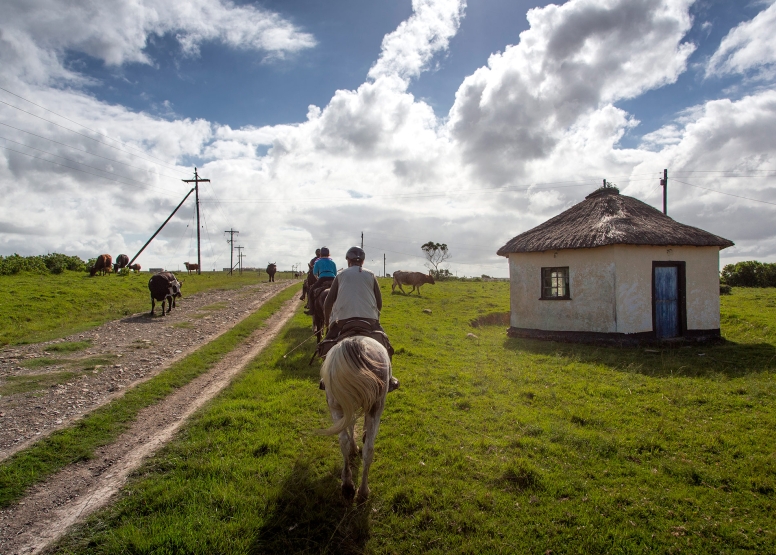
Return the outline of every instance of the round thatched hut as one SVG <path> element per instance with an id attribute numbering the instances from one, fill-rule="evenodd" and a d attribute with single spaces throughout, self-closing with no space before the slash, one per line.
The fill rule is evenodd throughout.
<path id="1" fill-rule="evenodd" d="M 510 335 L 564 340 L 628 342 L 679 337 L 702 339 L 718 337 L 720 333 L 719 288 L 719 251 L 733 245 L 731 241 L 697 228 L 682 224 L 637 199 L 619 194 L 618 188 L 606 186 L 599 189 L 571 208 L 540 225 L 515 237 L 497 251 L 509 259 L 511 290 Z"/>

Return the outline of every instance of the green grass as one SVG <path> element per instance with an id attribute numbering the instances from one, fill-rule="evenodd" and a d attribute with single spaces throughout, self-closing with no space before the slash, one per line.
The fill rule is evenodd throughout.
<path id="1" fill-rule="evenodd" d="M 150 310 L 150 297 L 147 286 L 150 277 L 148 273 L 90 277 L 84 273 L 66 271 L 57 275 L 19 274 L 0 277 L 0 345 L 30 343 L 51 340 L 96 327 L 106 322 L 132 314 Z M 183 303 L 186 296 L 209 289 L 230 289 L 258 283 L 262 280 L 254 273 L 230 276 L 221 272 L 188 275 L 181 271 L 177 276 L 183 280 Z"/>
<path id="2" fill-rule="evenodd" d="M 472 320 L 508 309 L 507 283 L 441 283 L 424 289 L 422 298 L 390 294 L 389 281 L 382 281 L 385 303 L 383 322 L 396 349 L 393 372 L 403 382 L 400 390 L 390 394 L 376 445 L 376 457 L 370 474 L 371 500 L 362 507 L 344 505 L 338 489 L 341 460 L 336 440 L 313 433 L 330 422 L 323 392 L 317 389 L 318 365 L 307 366 L 313 345 L 306 345 L 285 359 L 281 356 L 309 335 L 309 318 L 298 314 L 281 336 L 227 391 L 196 416 L 177 438 L 134 475 L 115 504 L 73 530 L 59 546 L 59 553 L 564 553 L 776 553 L 776 459 L 773 436 L 776 425 L 776 349 L 774 337 L 776 290 L 736 290 L 722 301 L 724 343 L 652 349 L 600 347 L 506 338 L 503 325 L 469 326 Z"/>
<path id="3" fill-rule="evenodd" d="M 63 342 L 48 346 L 47 350 L 51 352 L 74 352 L 78 351 L 83 350 L 91 346 L 91 341 Z"/>
<path id="4" fill-rule="evenodd" d="M 0 395 L 10 395 L 20 393 L 25 393 L 48 388 L 60 384 L 66 383 L 77 378 L 85 372 L 61 371 L 63 372 L 53 372 L 37 375 L 8 376 L 4 378 L 5 382 L 0 387 Z"/>
<path id="5" fill-rule="evenodd" d="M 158 401 L 206 371 L 260 327 L 264 326 L 267 318 L 271 315 L 287 300 L 298 294 L 300 286 L 294 286 L 280 293 L 268 301 L 257 311 L 224 334 L 173 365 L 165 371 L 128 391 L 123 396 L 92 412 L 72 426 L 55 433 L 0 463 L 0 507 L 6 506 L 23 495 L 27 488 L 69 464 L 91 458 L 95 449 L 112 441 L 131 425 L 140 410 Z M 88 370 L 89 365 L 81 365 Z"/>

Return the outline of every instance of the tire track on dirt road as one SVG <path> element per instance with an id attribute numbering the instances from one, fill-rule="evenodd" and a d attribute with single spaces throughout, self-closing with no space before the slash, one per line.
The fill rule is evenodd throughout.
<path id="1" fill-rule="evenodd" d="M 208 372 L 196 378 L 158 403 L 142 410 L 132 427 L 111 444 L 97 450 L 94 459 L 71 465 L 34 487 L 21 501 L 0 513 L 0 552 L 9 555 L 26 555 L 39 553 L 63 536 L 69 527 L 108 503 L 114 494 L 122 487 L 130 473 L 139 467 L 143 460 L 153 454 L 168 442 L 192 414 L 220 392 L 273 340 L 298 309 L 300 302 L 296 297 L 287 302 L 267 320 L 267 325 L 257 330 L 239 346 L 229 353 Z"/>

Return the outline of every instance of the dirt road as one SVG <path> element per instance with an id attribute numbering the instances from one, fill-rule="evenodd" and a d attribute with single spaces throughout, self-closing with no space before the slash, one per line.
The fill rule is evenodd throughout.
<path id="1" fill-rule="evenodd" d="M 142 460 L 152 454 L 170 440 L 187 418 L 230 383 L 233 378 L 274 339 L 299 306 L 300 301 L 294 299 L 287 302 L 267 322 L 267 326 L 258 330 L 207 373 L 200 376 L 159 403 L 142 411 L 134 425 L 113 443 L 99 450 L 94 459 L 69 466 L 46 481 L 34 487 L 22 501 L 6 510 L 0 512 L 0 553 L 10 555 L 39 553 L 63 535 L 70 526 L 106 504 L 122 485 L 129 474 L 141 464 Z"/>
<path id="2" fill-rule="evenodd" d="M 0 353 L 0 384 L 5 390 L 0 397 L 0 461 L 56 430 L 66 426 L 140 382 L 151 378 L 202 345 L 211 341 L 252 313 L 268 299 L 294 282 L 287 280 L 271 283 L 262 283 L 232 290 L 211 290 L 182 298 L 168 316 L 151 318 L 145 312 L 108 323 L 89 331 L 54 341 L 3 349 Z M 70 342 L 87 342 L 90 346 L 84 350 L 70 353 L 55 350 Z"/>

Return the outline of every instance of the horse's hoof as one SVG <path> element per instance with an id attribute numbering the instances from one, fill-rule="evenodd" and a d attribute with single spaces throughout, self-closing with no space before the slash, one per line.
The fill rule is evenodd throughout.
<path id="1" fill-rule="evenodd" d="M 350 484 L 342 484 L 342 495 L 347 501 L 352 502 L 355 496 L 355 489 L 354 485 Z"/>
<path id="2" fill-rule="evenodd" d="M 370 490 L 363 491 L 359 488 L 358 495 L 356 501 L 358 505 L 365 503 L 368 499 L 370 494 Z"/>

